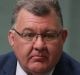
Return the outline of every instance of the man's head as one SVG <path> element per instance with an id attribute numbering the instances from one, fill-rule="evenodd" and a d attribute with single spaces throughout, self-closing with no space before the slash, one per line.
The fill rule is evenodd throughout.
<path id="1" fill-rule="evenodd" d="M 13 14 L 12 23 L 13 25 L 10 31 L 9 32 L 9 36 L 8 34 L 10 45 L 11 45 L 18 60 L 23 69 L 27 72 L 29 72 L 35 75 L 38 75 L 43 73 L 48 72 L 53 68 L 55 67 L 59 60 L 62 53 L 63 44 L 64 44 L 67 35 L 67 31 L 63 29 L 63 25 L 62 18 L 58 2 L 57 0 L 20 0 L 17 4 L 17 6 L 14 13 Z"/>

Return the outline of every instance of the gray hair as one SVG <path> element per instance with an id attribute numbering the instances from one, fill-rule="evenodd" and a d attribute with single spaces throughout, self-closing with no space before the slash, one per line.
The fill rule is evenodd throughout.
<path id="1" fill-rule="evenodd" d="M 18 0 L 16 4 L 16 6 L 13 12 L 11 22 L 12 25 L 15 23 L 17 15 L 22 8 L 24 8 L 30 12 L 38 16 L 44 16 L 50 13 L 51 10 L 55 10 L 59 18 L 60 18 L 61 24 L 63 27 L 63 21 L 61 11 L 58 0 Z"/>

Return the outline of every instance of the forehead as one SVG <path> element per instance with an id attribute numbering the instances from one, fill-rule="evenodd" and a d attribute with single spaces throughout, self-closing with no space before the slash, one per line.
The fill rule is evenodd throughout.
<path id="1" fill-rule="evenodd" d="M 31 13 L 25 9 L 21 9 L 19 13 L 18 14 L 16 21 L 15 25 L 16 23 L 16 28 L 20 30 L 22 30 L 26 28 L 31 28 L 35 30 L 36 28 L 36 30 L 39 29 L 37 30 L 42 29 L 43 30 L 47 28 L 60 29 L 61 27 L 60 23 L 59 18 L 56 13 L 57 12 L 53 11 L 49 14 L 45 16 L 37 16 Z"/>

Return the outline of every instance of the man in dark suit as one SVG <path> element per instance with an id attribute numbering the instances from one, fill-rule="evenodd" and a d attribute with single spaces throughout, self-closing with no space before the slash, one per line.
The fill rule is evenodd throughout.
<path id="1" fill-rule="evenodd" d="M 13 52 L 6 55 L 2 55 L 0 58 L 0 75 L 79 75 L 80 73 L 80 64 L 71 58 L 63 52 L 63 46 L 67 36 L 67 30 L 64 29 L 63 26 L 62 14 L 61 13 L 58 1 L 56 0 L 18 0 L 16 7 L 13 13 L 12 20 L 12 26 L 9 32 L 8 36 L 10 45 L 12 46 L 13 50 Z"/>

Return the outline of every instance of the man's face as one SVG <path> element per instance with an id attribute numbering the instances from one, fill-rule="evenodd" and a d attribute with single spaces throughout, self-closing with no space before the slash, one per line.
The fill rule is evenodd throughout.
<path id="1" fill-rule="evenodd" d="M 63 46 L 66 36 L 67 35 L 65 30 L 63 30 L 57 15 L 56 16 L 56 12 L 54 11 L 48 15 L 40 17 L 41 16 L 36 16 L 24 9 L 21 9 L 21 10 L 18 15 L 17 20 L 16 18 L 15 28 L 19 33 L 23 33 L 24 31 L 24 35 L 27 36 L 26 34 L 27 33 L 31 34 L 34 33 L 38 34 L 37 37 L 36 39 L 36 37 L 31 40 L 28 39 L 28 37 L 26 37 L 26 39 L 20 36 L 16 33 L 16 31 L 11 30 L 9 33 L 9 41 L 11 45 L 13 48 L 14 52 L 22 67 L 25 71 L 35 72 L 36 73 L 41 72 L 45 72 L 50 71 L 48 70 L 53 68 L 51 67 L 55 67 L 55 66 L 59 60 L 60 57 L 62 53 L 62 50 Z M 51 40 L 50 36 L 49 38 L 46 38 L 47 35 L 45 35 L 45 38 L 40 35 L 39 34 L 44 34 L 42 33 L 47 34 L 52 34 L 50 33 L 54 34 L 59 33 L 59 36 L 53 39 L 53 37 Z M 27 35 L 30 36 L 31 38 L 34 36 Z M 45 40 L 48 39 L 49 39 L 50 38 L 50 40 Z"/>

